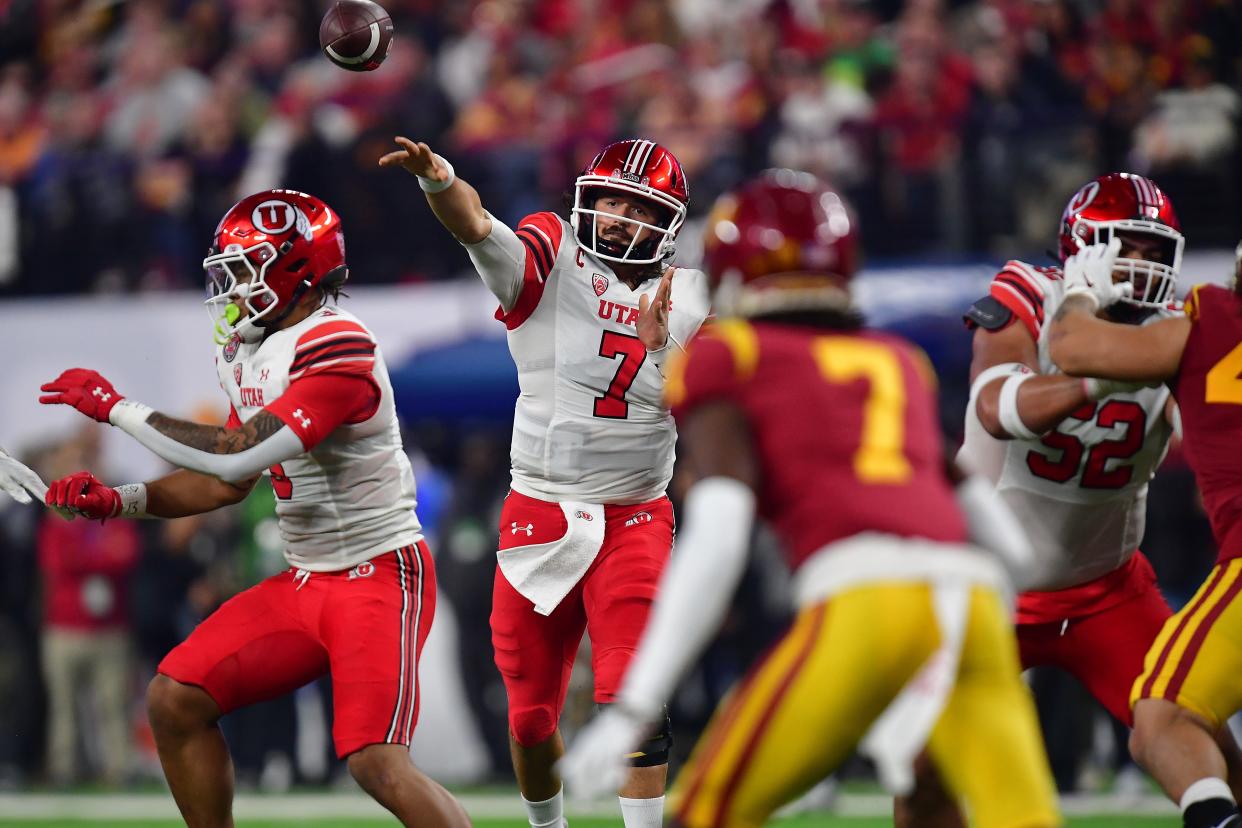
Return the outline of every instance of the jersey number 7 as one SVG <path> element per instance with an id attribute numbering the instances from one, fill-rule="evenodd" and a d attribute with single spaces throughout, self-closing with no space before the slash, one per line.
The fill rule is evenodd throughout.
<path id="1" fill-rule="evenodd" d="M 595 417 L 615 419 L 625 419 L 628 415 L 629 403 L 625 400 L 625 396 L 637 377 L 639 371 L 646 359 L 647 353 L 645 347 L 637 336 L 605 330 L 602 336 L 599 352 L 600 357 L 614 359 L 619 356 L 622 358 L 617 366 L 614 376 L 604 394 L 594 399 L 593 412 Z"/>

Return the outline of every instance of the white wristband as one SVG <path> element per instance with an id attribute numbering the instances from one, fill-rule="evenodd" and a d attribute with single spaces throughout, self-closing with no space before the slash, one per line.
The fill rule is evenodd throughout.
<path id="1" fill-rule="evenodd" d="M 133 483 L 115 487 L 121 499 L 121 507 L 118 517 L 136 518 L 147 517 L 147 486 L 142 483 Z"/>
<path id="2" fill-rule="evenodd" d="M 427 193 L 438 193 L 443 191 L 450 187 L 455 181 L 455 172 L 453 166 L 443 157 L 435 154 L 437 161 L 447 169 L 448 175 L 446 179 L 442 181 L 421 176 L 416 176 L 418 180 L 420 188 Z"/>
<path id="3" fill-rule="evenodd" d="M 653 364 L 662 376 L 664 376 L 664 367 L 670 352 L 671 336 L 662 347 L 654 350 L 648 349 L 646 352 L 647 359 Z"/>
<path id="4" fill-rule="evenodd" d="M 1023 439 L 1038 439 L 1039 435 L 1029 428 L 1023 421 L 1018 410 L 1017 400 L 1018 392 L 1022 384 L 1036 376 L 1032 373 L 1026 373 L 1009 376 L 1002 384 L 998 402 L 998 419 L 1001 426 L 1011 437 Z"/>
<path id="5" fill-rule="evenodd" d="M 112 425 L 128 430 L 126 426 L 135 426 L 145 423 L 148 417 L 154 410 L 150 407 L 127 398 L 122 400 L 115 405 L 109 414 L 109 420 Z"/>

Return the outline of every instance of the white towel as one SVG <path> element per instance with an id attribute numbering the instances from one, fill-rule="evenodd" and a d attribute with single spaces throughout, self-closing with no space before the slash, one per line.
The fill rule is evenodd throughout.
<path id="1" fill-rule="evenodd" d="M 861 742 L 860 750 L 875 761 L 880 780 L 889 792 L 897 795 L 909 793 L 914 787 L 913 762 L 926 744 L 955 685 L 969 611 L 971 583 L 956 580 L 933 584 L 933 601 L 942 644 L 907 683 L 881 716 L 875 721 Z"/>
<path id="2" fill-rule="evenodd" d="M 536 613 L 548 616 L 584 575 L 599 553 L 604 539 L 605 517 L 603 505 L 577 502 L 560 502 L 559 506 L 564 514 L 568 528 L 564 536 L 554 541 L 502 549 L 497 552 L 499 566 L 506 579 L 522 595 L 533 602 Z"/>

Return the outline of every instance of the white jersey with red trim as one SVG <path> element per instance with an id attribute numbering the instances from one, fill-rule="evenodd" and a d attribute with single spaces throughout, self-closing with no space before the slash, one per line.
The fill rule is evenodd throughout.
<path id="1" fill-rule="evenodd" d="M 492 234 L 479 243 L 466 246 L 478 271 L 502 303 L 496 317 L 506 323 L 510 350 L 518 370 L 520 394 L 516 404 L 511 451 L 513 489 L 528 496 L 551 501 L 577 500 L 590 503 L 629 504 L 645 502 L 662 496 L 673 474 L 675 424 L 663 399 L 664 377 L 636 335 L 640 295 L 654 295 L 659 279 L 653 278 L 631 290 L 607 264 L 581 247 L 568 223 L 554 213 L 539 213 L 524 218 L 515 232 L 494 218 Z M 709 312 L 709 289 L 704 273 L 679 267 L 673 277 L 669 322 L 671 347 L 681 347 L 696 333 Z"/>
<path id="2" fill-rule="evenodd" d="M 1032 587 L 1039 590 L 1063 589 L 1104 575 L 1126 562 L 1140 545 L 1144 533 L 1148 483 L 1164 457 L 1172 430 L 1165 413 L 1170 390 L 1163 386 L 1116 394 L 1073 412 L 1052 431 L 1037 440 L 998 440 L 987 433 L 975 413 L 974 399 L 968 403 L 962 457 L 968 465 L 991 478 L 1024 527 L 1043 563 L 1046 580 Z M 1042 268 L 1010 260 L 991 282 L 990 295 L 1006 307 L 1037 341 L 1040 374 L 1061 374 L 1050 358 L 1045 320 L 1052 318 L 1063 299 L 1065 287 L 1060 268 Z"/>
<path id="3" fill-rule="evenodd" d="M 416 543 L 423 538 L 415 512 L 415 479 L 403 447 L 387 368 L 372 334 L 356 317 L 338 308 L 324 307 L 291 327 L 272 334 L 256 345 L 230 341 L 216 352 L 218 380 L 230 399 L 238 426 L 278 400 L 294 382 L 302 378 L 351 375 L 367 377 L 378 391 L 378 405 L 361 420 L 340 425 L 326 435 L 318 434 L 311 414 L 295 408 L 282 417 L 310 448 L 307 452 L 268 470 L 276 496 L 276 513 L 289 564 L 310 571 L 337 571 L 351 568 L 382 553 Z"/>

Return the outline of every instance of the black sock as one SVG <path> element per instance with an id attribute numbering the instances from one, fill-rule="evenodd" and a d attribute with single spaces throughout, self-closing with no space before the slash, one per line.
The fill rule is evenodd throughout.
<path id="1" fill-rule="evenodd" d="M 1229 800 L 1222 797 L 1200 800 L 1187 807 L 1183 814 L 1183 828 L 1232 828 L 1240 823 L 1238 819 L 1230 820 L 1230 817 L 1238 817 L 1239 813 L 1237 805 Z"/>

